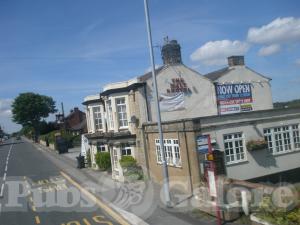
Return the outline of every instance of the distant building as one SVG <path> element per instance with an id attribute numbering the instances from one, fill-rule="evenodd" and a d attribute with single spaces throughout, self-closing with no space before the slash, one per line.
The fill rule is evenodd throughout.
<path id="1" fill-rule="evenodd" d="M 56 123 L 59 127 L 60 129 L 64 129 L 68 132 L 73 134 L 74 135 L 79 135 L 87 132 L 87 125 L 86 118 L 86 114 L 80 110 L 79 109 L 78 107 L 74 107 L 74 109 L 70 110 L 70 112 L 65 118 L 64 113 L 58 114 L 56 114 Z"/>

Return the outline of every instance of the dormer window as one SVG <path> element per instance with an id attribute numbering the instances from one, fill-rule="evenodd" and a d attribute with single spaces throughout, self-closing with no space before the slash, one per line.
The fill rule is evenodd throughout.
<path id="1" fill-rule="evenodd" d="M 116 101 L 117 114 L 118 116 L 119 128 L 126 128 L 128 127 L 128 123 L 126 107 L 125 97 L 121 97 L 123 98 L 117 98 Z"/>

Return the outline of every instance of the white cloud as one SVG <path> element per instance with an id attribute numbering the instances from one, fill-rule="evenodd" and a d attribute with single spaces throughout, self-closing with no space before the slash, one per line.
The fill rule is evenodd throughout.
<path id="1" fill-rule="evenodd" d="M 296 60 L 295 63 L 300 66 L 300 58 Z"/>
<path id="2" fill-rule="evenodd" d="M 192 53 L 190 57 L 192 61 L 199 61 L 206 65 L 222 65 L 226 64 L 228 55 L 229 56 L 236 55 L 243 55 L 248 51 L 250 47 L 248 43 L 239 41 L 237 40 L 233 41 L 227 40 L 222 40 L 218 41 L 211 41 L 206 43 L 202 46 Z"/>
<path id="3" fill-rule="evenodd" d="M 273 45 L 265 46 L 264 46 L 259 50 L 258 55 L 263 56 L 268 56 L 276 53 L 280 51 L 281 48 L 280 45 L 276 44 L 271 44 Z"/>
<path id="4" fill-rule="evenodd" d="M 260 27 L 253 27 L 248 30 L 248 34 L 247 39 L 249 42 L 261 44 L 276 44 L 292 42 L 296 41 L 300 41 L 300 18 L 288 17 L 284 17 L 286 18 L 278 18 L 274 20 L 270 23 L 266 25 L 264 25 Z"/>
<path id="5" fill-rule="evenodd" d="M 0 115 L 3 116 L 7 116 L 7 117 L 11 116 L 11 108 L 12 100 L 10 99 L 0 99 Z"/>

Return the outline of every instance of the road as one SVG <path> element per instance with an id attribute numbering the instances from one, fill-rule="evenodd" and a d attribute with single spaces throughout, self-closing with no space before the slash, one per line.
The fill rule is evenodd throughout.
<path id="1" fill-rule="evenodd" d="M 11 139 L 0 145 L 0 225 L 31 225 L 35 224 L 52 225 L 72 225 L 119 224 L 117 220 L 99 206 L 95 200 L 81 192 L 76 184 L 70 182 L 58 168 L 30 143 Z"/>

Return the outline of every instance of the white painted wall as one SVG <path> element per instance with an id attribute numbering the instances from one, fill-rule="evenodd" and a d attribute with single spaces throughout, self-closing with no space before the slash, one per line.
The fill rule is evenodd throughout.
<path id="1" fill-rule="evenodd" d="M 228 73 L 217 80 L 216 81 L 216 82 L 221 83 L 251 83 L 252 85 L 252 92 L 253 104 L 252 102 L 253 111 L 258 110 L 272 109 L 273 107 L 271 88 L 270 80 L 267 78 L 251 70 L 244 66 L 233 66 L 235 67 L 230 67 L 231 69 Z"/>
<path id="2" fill-rule="evenodd" d="M 215 90 L 214 84 L 210 80 L 196 72 L 190 69 L 183 65 L 170 65 L 161 70 L 157 75 L 157 83 L 159 94 L 163 94 L 167 93 L 167 89 L 169 89 L 172 78 L 184 78 L 188 88 L 191 90 L 192 94 L 185 94 L 185 110 L 181 110 L 169 112 L 162 112 L 161 115 L 163 121 L 181 119 L 187 118 L 200 117 L 212 115 L 217 115 L 217 110 Z M 156 121 L 156 111 L 154 99 L 154 94 L 152 84 L 152 79 L 147 79 L 147 87 L 148 103 L 150 106 L 150 117 L 152 121 Z"/>
<path id="3" fill-rule="evenodd" d="M 243 162 L 232 164 L 226 166 L 227 172 L 227 177 L 235 179 L 246 180 L 281 172 L 297 168 L 299 168 L 300 164 L 300 149 L 293 149 L 293 151 L 289 153 L 285 153 L 278 155 L 273 155 L 267 150 L 257 150 L 250 152 L 246 149 L 246 142 L 250 140 L 255 140 L 263 138 L 263 128 L 270 128 L 278 126 L 291 125 L 300 123 L 300 119 L 283 119 L 280 121 L 256 123 L 252 124 L 238 124 L 230 126 L 219 127 L 214 131 L 208 132 L 212 138 L 217 140 L 219 149 L 224 152 L 224 144 L 223 135 L 233 133 L 243 132 L 245 139 L 245 147 L 244 145 L 247 160 Z M 230 122 L 238 122 L 238 120 L 234 121 L 227 121 Z M 262 119 L 267 115 L 262 115 Z M 247 115 L 246 113 L 243 115 Z"/>

